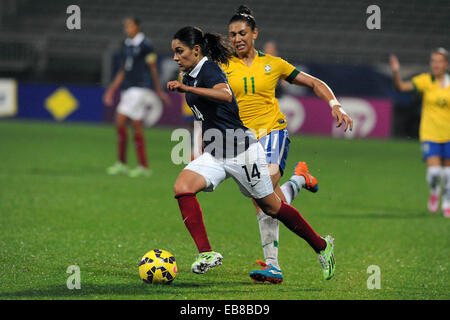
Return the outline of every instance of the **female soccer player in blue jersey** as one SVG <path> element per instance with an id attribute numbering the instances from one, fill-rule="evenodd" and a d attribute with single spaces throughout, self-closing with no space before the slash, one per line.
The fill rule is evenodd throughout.
<path id="1" fill-rule="evenodd" d="M 124 30 L 128 37 L 124 41 L 122 49 L 122 53 L 123 59 L 121 68 L 112 83 L 107 90 L 104 96 L 104 103 L 108 106 L 113 106 L 113 97 L 116 90 L 120 88 L 122 91 L 119 105 L 117 107 L 116 123 L 118 143 L 118 159 L 116 163 L 107 169 L 108 174 L 118 174 L 127 173 L 132 177 L 145 176 L 149 176 L 150 172 L 146 154 L 145 141 L 143 130 L 143 121 L 145 114 L 146 107 L 156 103 L 161 103 L 157 100 L 160 99 L 167 105 L 169 102 L 168 96 L 162 89 L 159 82 L 158 71 L 156 65 L 156 54 L 151 43 L 140 30 L 140 23 L 138 18 L 126 18 L 124 24 Z M 131 120 L 134 130 L 134 139 L 139 166 L 128 172 L 127 159 L 127 131 L 126 127 L 128 118 Z M 155 89 L 157 96 L 150 89 L 151 86 Z"/>
<path id="2" fill-rule="evenodd" d="M 263 148 L 251 131 L 241 122 L 237 103 L 224 72 L 217 63 L 226 64 L 232 55 L 218 35 L 203 33 L 201 29 L 194 27 L 186 27 L 179 30 L 173 37 L 172 44 L 174 58 L 184 75 L 183 82 L 175 81 L 168 82 L 167 89 L 186 93 L 186 100 L 198 120 L 202 121 L 202 129 L 204 153 L 186 166 L 179 175 L 175 183 L 174 190 L 184 222 L 196 244 L 199 254 L 192 266 L 192 272 L 203 273 L 223 262 L 221 254 L 213 251 L 209 242 L 203 220 L 201 209 L 195 194 L 201 191 L 211 192 L 223 181 L 230 176 L 234 179 L 245 196 L 253 198 L 265 213 L 281 221 L 285 226 L 308 242 L 318 255 L 325 279 L 332 279 L 335 267 L 333 241 L 332 236 L 320 237 L 296 209 L 280 199 L 274 192 Z"/>
<path id="3" fill-rule="evenodd" d="M 330 113 L 337 121 L 339 126 L 344 123 L 344 130 L 352 129 L 353 121 L 343 110 L 330 88 L 322 81 L 303 72 L 281 58 L 256 50 L 255 45 L 258 33 L 254 16 L 248 7 L 241 5 L 229 21 L 228 32 L 230 43 L 234 50 L 235 54 L 227 65 L 222 65 L 239 106 L 239 114 L 245 126 L 254 131 L 266 154 L 266 158 L 275 192 L 280 198 L 290 204 L 302 188 L 312 192 L 318 192 L 318 181 L 309 171 L 305 162 L 298 162 L 290 179 L 280 187 L 279 182 L 284 172 L 289 150 L 290 141 L 287 129 L 286 115 L 281 112 L 276 95 L 276 87 L 280 80 L 288 83 L 310 87 L 317 96 L 331 105 Z M 265 214 L 254 200 L 256 210 L 265 262 L 257 261 L 264 269 L 250 272 L 250 277 L 256 281 L 269 281 L 273 283 L 281 283 L 283 279 L 282 273 L 278 261 L 279 229 L 278 221 Z"/>

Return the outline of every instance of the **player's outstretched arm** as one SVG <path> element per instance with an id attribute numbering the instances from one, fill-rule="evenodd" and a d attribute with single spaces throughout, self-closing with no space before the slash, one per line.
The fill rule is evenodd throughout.
<path id="1" fill-rule="evenodd" d="M 390 65 L 393 72 L 393 78 L 396 89 L 403 92 L 412 91 L 414 90 L 414 87 L 411 81 L 402 81 L 400 74 L 400 64 L 398 59 L 395 55 L 391 55 L 390 58 Z"/>
<path id="2" fill-rule="evenodd" d="M 199 95 L 212 100 L 224 102 L 232 102 L 233 96 L 230 87 L 225 83 L 220 83 L 216 84 L 213 88 L 208 88 L 194 87 L 188 86 L 180 82 L 175 80 L 176 81 L 170 81 L 167 85 L 167 89 L 171 91 L 176 91 L 188 93 L 188 92 L 194 94 Z"/>
<path id="3" fill-rule="evenodd" d="M 345 123 L 344 131 L 348 130 L 352 131 L 353 127 L 353 121 L 351 117 L 343 110 L 340 104 L 337 100 L 334 94 L 325 82 L 306 73 L 300 72 L 294 79 L 292 83 L 299 85 L 306 86 L 312 89 L 318 97 L 325 101 L 329 104 L 332 109 L 332 114 L 333 118 L 338 122 L 336 127 L 340 127 Z"/>

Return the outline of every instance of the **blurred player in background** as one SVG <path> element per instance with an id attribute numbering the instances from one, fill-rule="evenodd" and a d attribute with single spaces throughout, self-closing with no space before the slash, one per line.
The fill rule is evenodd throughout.
<path id="1" fill-rule="evenodd" d="M 275 96 L 277 83 L 284 80 L 290 83 L 310 87 L 316 95 L 330 104 L 332 117 L 337 120 L 340 127 L 345 122 L 345 130 L 353 128 L 353 121 L 342 109 L 330 88 L 322 81 L 298 70 L 292 65 L 280 58 L 255 50 L 255 41 L 259 35 L 255 20 L 249 7 L 241 5 L 229 21 L 228 32 L 230 43 L 235 53 L 228 65 L 222 65 L 235 96 L 239 107 L 239 115 L 245 126 L 253 130 L 266 153 L 266 159 L 275 192 L 280 199 L 290 204 L 303 187 L 314 193 L 318 191 L 318 183 L 316 178 L 309 173 L 308 168 L 305 162 L 297 162 L 291 179 L 280 187 L 279 182 L 284 171 L 289 149 L 290 142 L 287 127 L 286 117 L 280 110 L 278 102 Z M 256 260 L 264 269 L 250 272 L 250 277 L 256 281 L 269 281 L 273 283 L 280 283 L 284 280 L 278 261 L 279 221 L 264 213 L 255 200 L 252 201 L 256 209 L 265 261 Z M 275 47 L 269 45 L 269 50 Z"/>
<path id="2" fill-rule="evenodd" d="M 169 105 L 169 99 L 166 93 L 162 89 L 160 85 L 156 61 L 157 56 L 151 43 L 140 30 L 140 22 L 138 18 L 125 18 L 124 25 L 124 29 L 127 36 L 123 43 L 122 52 L 122 66 L 104 95 L 104 104 L 111 107 L 114 103 L 114 93 L 119 87 L 122 91 L 120 101 L 117 108 L 116 123 L 118 142 L 118 161 L 112 166 L 107 169 L 107 173 L 112 175 L 128 173 L 130 177 L 134 177 L 143 176 L 148 177 L 151 173 L 147 160 L 145 141 L 143 130 L 143 121 L 147 106 L 152 105 L 153 101 L 158 98 L 150 88 L 153 87 L 159 97 L 165 105 Z M 139 165 L 132 170 L 128 170 L 127 161 L 127 120 L 130 119 L 134 130 L 134 141 Z"/>
<path id="3" fill-rule="evenodd" d="M 422 96 L 422 108 L 419 134 L 419 138 L 421 142 L 423 154 L 427 167 L 426 179 L 430 189 L 428 208 L 430 212 L 434 213 L 438 211 L 441 192 L 441 181 L 443 185 L 442 208 L 444 217 L 450 218 L 450 77 L 447 72 L 448 66 L 448 51 L 443 48 L 438 48 L 431 53 L 430 62 L 431 73 L 424 73 L 413 77 L 411 81 L 402 81 L 400 74 L 400 64 L 398 60 L 395 56 L 390 56 L 390 63 L 394 76 L 394 83 L 397 89 L 403 92 L 417 90 Z"/>
<path id="4" fill-rule="evenodd" d="M 179 30 L 173 37 L 172 44 L 174 59 L 184 73 L 183 82 L 175 81 L 168 82 L 167 88 L 172 91 L 186 92 L 186 100 L 198 120 L 202 120 L 202 126 L 205 148 L 205 152 L 186 166 L 179 175 L 175 183 L 174 192 L 185 224 L 197 246 L 199 255 L 192 265 L 193 273 L 203 273 L 222 263 L 222 256 L 217 252 L 212 251 L 204 225 L 201 208 L 195 195 L 201 191 L 212 192 L 221 182 L 230 177 L 234 179 L 245 196 L 253 198 L 268 215 L 279 220 L 294 233 L 308 242 L 318 255 L 325 280 L 333 278 L 335 267 L 333 241 L 332 236 L 320 237 L 296 209 L 280 199 L 274 192 L 263 148 L 254 135 L 242 122 L 239 116 L 239 109 L 233 93 L 228 84 L 227 77 L 217 63 L 228 64 L 231 53 L 218 35 L 203 32 L 197 27 L 186 27 Z M 225 150 L 217 149 L 208 150 L 208 146 L 216 144 L 219 140 Z M 205 138 L 212 132 L 220 132 L 220 136 Z"/>

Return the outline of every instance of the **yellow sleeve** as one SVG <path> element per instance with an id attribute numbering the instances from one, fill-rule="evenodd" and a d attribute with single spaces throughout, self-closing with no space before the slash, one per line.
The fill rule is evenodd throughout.
<path id="1" fill-rule="evenodd" d="M 430 82 L 430 74 L 428 73 L 424 73 L 413 77 L 411 81 L 416 91 L 420 92 L 421 93 L 426 89 Z"/>
<path id="2" fill-rule="evenodd" d="M 300 72 L 297 68 L 283 59 L 282 58 L 278 58 L 278 66 L 280 73 L 280 77 L 285 80 L 291 84 L 294 79 Z"/>

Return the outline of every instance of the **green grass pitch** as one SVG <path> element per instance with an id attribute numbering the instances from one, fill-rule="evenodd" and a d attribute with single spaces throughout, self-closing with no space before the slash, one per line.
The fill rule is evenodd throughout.
<path id="1" fill-rule="evenodd" d="M 426 212 L 427 190 L 424 167 L 418 141 L 338 140 L 323 137 L 293 136 L 284 183 L 297 160 L 307 161 L 311 173 L 318 178 L 320 189 L 316 195 L 303 190 L 293 203 L 320 234 L 330 234 L 335 237 L 336 275 L 331 281 L 323 281 L 317 257 L 308 244 L 281 225 L 279 258 L 285 279 L 281 285 L 257 284 L 250 280 L 248 273 L 256 268 L 255 259 L 263 259 L 256 216 L 250 201 L 242 196 L 232 179 L 227 180 L 212 194 L 198 194 L 209 237 L 214 250 L 221 252 L 224 258 L 223 265 L 203 275 L 192 274 L 190 267 L 197 254 L 195 246 L 182 221 L 176 201 L 173 197 L 173 184 L 182 166 L 171 163 L 170 152 L 175 143 L 170 141 L 171 130 L 165 129 L 147 129 L 146 134 L 149 160 L 154 172 L 151 178 L 133 178 L 106 175 L 105 168 L 115 162 L 116 140 L 114 127 L 83 124 L 60 124 L 7 120 L 0 123 L 0 299 L 175 299 L 179 300 L 216 299 L 450 299 L 450 220 Z M 172 285 L 146 285 L 138 277 L 138 263 L 143 254 L 154 248 L 166 249 L 175 255 L 180 271 Z M 69 290 L 66 285 L 69 265 L 79 265 L 81 273 L 81 290 Z M 377 265 L 381 272 L 381 289 L 369 290 L 367 267 Z M 130 164 L 136 164 L 134 148 L 130 138 L 128 149 Z"/>

